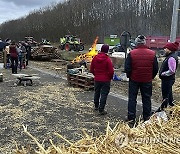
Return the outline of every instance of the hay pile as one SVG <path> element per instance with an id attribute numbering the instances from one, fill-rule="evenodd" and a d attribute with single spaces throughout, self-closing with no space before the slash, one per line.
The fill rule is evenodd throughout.
<path id="1" fill-rule="evenodd" d="M 98 137 L 94 137 L 87 134 L 83 129 L 84 138 L 74 143 L 69 141 L 59 134 L 55 132 L 55 135 L 59 137 L 65 141 L 65 144 L 58 146 L 55 145 L 51 139 L 50 142 L 52 146 L 46 149 L 27 131 L 27 127 L 23 126 L 24 127 L 24 131 L 27 135 L 31 137 L 37 145 L 39 150 L 39 151 L 35 153 L 44 154 L 71 154 L 69 153 L 77 154 L 82 153 L 80 154 L 85 154 L 118 153 L 131 154 L 137 153 L 137 154 L 141 153 L 145 154 L 149 153 L 156 153 L 161 154 L 168 153 L 175 154 L 180 153 L 180 101 L 177 105 L 166 111 L 166 113 L 170 113 L 172 114 L 167 114 L 170 120 L 166 121 L 160 120 L 162 119 L 157 120 L 157 118 L 153 116 L 151 119 L 151 123 L 145 125 L 140 122 L 138 123 L 137 127 L 130 128 L 127 124 L 122 122 L 117 124 L 113 129 L 110 126 L 108 122 L 107 126 L 106 133 Z M 20 151 L 17 147 L 16 154 L 25 154 L 30 153 L 28 150 L 23 148 Z"/>
<path id="2" fill-rule="evenodd" d="M 173 90 L 176 94 L 180 94 L 180 78 L 177 78 L 175 84 L 173 88 Z"/>

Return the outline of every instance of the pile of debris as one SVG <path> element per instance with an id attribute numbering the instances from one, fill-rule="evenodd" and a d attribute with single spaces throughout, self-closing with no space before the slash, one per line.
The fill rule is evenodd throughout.
<path id="1" fill-rule="evenodd" d="M 42 45 L 40 46 L 34 47 L 31 52 L 31 58 L 37 60 L 49 60 L 56 57 L 56 54 L 58 49 L 56 47 L 49 45 Z"/>

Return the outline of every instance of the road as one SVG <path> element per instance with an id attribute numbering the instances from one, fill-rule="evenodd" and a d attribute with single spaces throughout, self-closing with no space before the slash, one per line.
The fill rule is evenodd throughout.
<path id="1" fill-rule="evenodd" d="M 0 132 L 0 153 L 12 153 L 12 151 L 15 147 L 15 140 L 19 146 L 25 146 L 29 145 L 36 147 L 35 143 L 28 136 L 24 134 L 22 125 L 27 125 L 29 132 L 43 143 L 45 147 L 50 146 L 49 139 L 52 139 L 55 144 L 64 142 L 53 134 L 57 132 L 65 137 L 69 140 L 74 141 L 80 139 L 82 136 L 82 129 L 85 129 L 90 134 L 97 135 L 104 132 L 108 121 L 110 122 L 110 126 L 115 126 L 120 121 L 125 120 L 127 113 L 127 98 L 118 94 L 110 93 L 107 100 L 107 104 L 106 108 L 108 112 L 106 116 L 101 116 L 93 110 L 93 91 L 85 91 L 82 89 L 70 87 L 68 86 L 65 75 L 60 78 L 55 78 L 54 72 L 49 71 L 45 71 L 35 66 L 30 66 L 22 71 L 21 73 L 30 74 L 35 74 L 40 77 L 41 77 L 39 81 L 34 81 L 33 86 L 17 86 L 14 84 L 16 81 L 16 77 L 11 74 L 11 70 L 1 70 L 4 76 L 4 81 L 0 83 L 1 88 L 0 91 L 0 125 L 1 123 Z M 142 113 L 142 107 L 138 102 L 137 109 L 137 117 Z"/>

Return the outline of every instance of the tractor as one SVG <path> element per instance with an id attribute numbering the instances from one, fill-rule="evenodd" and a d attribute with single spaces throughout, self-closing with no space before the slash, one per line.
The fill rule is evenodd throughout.
<path id="1" fill-rule="evenodd" d="M 69 35 L 64 36 L 66 37 L 60 38 L 60 46 L 59 46 L 61 50 L 72 51 L 70 50 L 79 51 L 83 51 L 84 49 L 84 45 L 81 41 L 81 39 L 76 37 L 77 36 Z"/>

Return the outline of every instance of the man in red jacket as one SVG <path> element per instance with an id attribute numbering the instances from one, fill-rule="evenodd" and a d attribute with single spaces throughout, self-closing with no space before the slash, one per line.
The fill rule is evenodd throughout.
<path id="1" fill-rule="evenodd" d="M 136 102 L 138 92 L 140 88 L 140 90 L 142 98 L 143 110 L 143 117 L 144 121 L 148 120 L 151 114 L 151 106 L 152 86 L 152 79 L 157 75 L 158 69 L 158 64 L 155 52 L 149 49 L 145 46 L 146 42 L 145 37 L 146 36 L 140 35 L 135 39 L 136 48 L 131 51 L 130 52 L 125 62 L 125 71 L 129 79 L 129 83 L 128 104 L 128 120 L 132 122 L 133 123 L 135 123 L 136 115 L 136 108 L 137 100 Z"/>
<path id="2" fill-rule="evenodd" d="M 95 81 L 94 85 L 95 87 L 94 98 L 95 110 L 99 110 L 100 115 L 104 115 L 108 113 L 104 110 L 105 108 L 107 97 L 109 93 L 110 89 L 110 84 L 111 80 L 113 77 L 114 71 L 113 66 L 111 60 L 107 54 L 109 49 L 109 46 L 104 44 L 101 48 L 101 52 L 93 58 L 92 63 L 91 61 L 90 71 L 94 76 L 94 81 Z"/>

